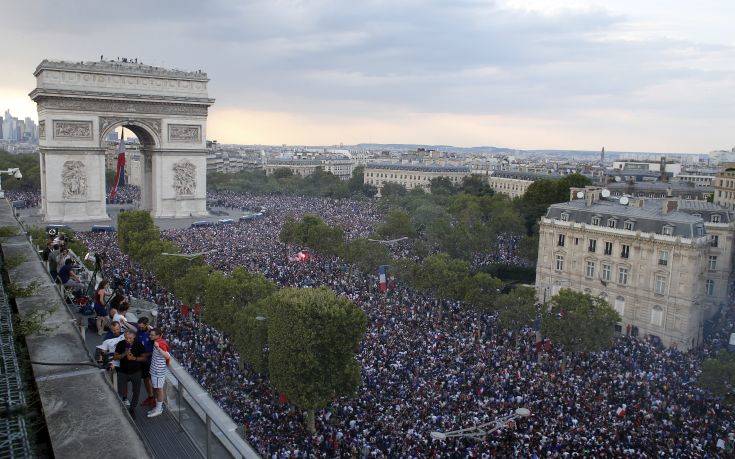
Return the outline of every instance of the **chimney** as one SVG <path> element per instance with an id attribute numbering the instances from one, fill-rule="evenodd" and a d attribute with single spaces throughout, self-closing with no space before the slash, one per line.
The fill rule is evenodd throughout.
<path id="1" fill-rule="evenodd" d="M 669 213 L 677 210 L 678 208 L 678 200 L 674 199 L 667 199 L 663 201 L 663 206 L 662 210 L 663 214 L 669 214 Z"/>
<path id="2" fill-rule="evenodd" d="M 660 163 L 660 179 L 663 183 L 668 181 L 668 177 L 666 173 L 666 158 L 665 156 L 661 156 Z"/>

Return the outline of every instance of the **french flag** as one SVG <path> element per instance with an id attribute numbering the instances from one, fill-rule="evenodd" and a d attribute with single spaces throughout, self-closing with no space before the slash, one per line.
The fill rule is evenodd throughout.
<path id="1" fill-rule="evenodd" d="M 124 131 L 122 132 L 117 151 L 117 167 L 115 176 L 113 184 L 110 193 L 110 201 L 114 200 L 117 194 L 118 186 L 123 186 L 125 183 L 125 154 Z"/>
<path id="2" fill-rule="evenodd" d="M 382 265 L 378 267 L 379 281 L 379 286 L 378 284 L 379 290 L 383 293 L 387 291 L 386 265 Z"/>

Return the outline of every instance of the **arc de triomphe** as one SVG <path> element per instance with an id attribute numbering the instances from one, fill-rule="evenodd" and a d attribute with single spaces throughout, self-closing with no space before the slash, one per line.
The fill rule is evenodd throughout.
<path id="1" fill-rule="evenodd" d="M 106 209 L 105 168 L 105 137 L 120 125 L 134 132 L 140 141 L 143 179 L 141 206 L 151 211 L 153 217 L 185 217 L 206 215 L 206 123 L 208 107 L 215 102 L 207 94 L 207 75 L 202 72 L 187 72 L 118 61 L 72 62 L 43 60 L 35 71 L 37 86 L 29 95 L 37 103 L 39 123 L 40 165 L 43 219 L 48 222 L 104 221 L 109 219 Z"/>

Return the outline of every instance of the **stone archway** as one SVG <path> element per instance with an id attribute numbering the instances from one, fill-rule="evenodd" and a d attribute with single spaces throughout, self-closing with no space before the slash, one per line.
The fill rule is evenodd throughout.
<path id="1" fill-rule="evenodd" d="M 44 60 L 35 71 L 37 86 L 29 95 L 37 104 L 39 119 L 39 136 L 42 197 L 41 208 L 44 220 L 50 222 L 104 221 L 109 219 L 106 210 L 104 139 L 107 134 L 119 126 L 130 129 L 139 138 L 145 163 L 143 207 L 150 210 L 154 217 L 185 217 L 206 215 L 206 121 L 208 109 L 214 102 L 207 94 L 207 75 L 202 72 L 186 72 L 155 67 L 130 62 L 108 61 L 74 63 Z"/>

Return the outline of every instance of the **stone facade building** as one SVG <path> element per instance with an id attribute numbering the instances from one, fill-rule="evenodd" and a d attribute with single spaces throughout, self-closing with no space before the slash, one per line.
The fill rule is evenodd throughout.
<path id="1" fill-rule="evenodd" d="M 438 177 L 446 177 L 455 185 L 461 185 L 463 177 L 471 175 L 470 168 L 465 166 L 449 166 L 406 164 L 388 164 L 372 163 L 365 166 L 364 175 L 364 183 L 372 185 L 378 188 L 379 195 L 382 188 L 385 183 L 395 183 L 401 185 L 410 190 L 416 187 L 420 187 L 428 192 L 431 180 Z"/>
<path id="2" fill-rule="evenodd" d="M 730 209 L 735 210 L 735 163 L 725 163 L 722 170 L 716 174 L 714 181 L 715 192 L 713 201 L 723 207 Z"/>
<path id="3" fill-rule="evenodd" d="M 601 197 L 602 187 L 587 187 L 583 189 L 572 189 L 569 202 L 552 205 L 541 220 L 536 285 L 539 298 L 549 298 L 565 287 L 605 298 L 622 317 L 616 331 L 638 337 L 650 336 L 659 339 L 666 345 L 686 350 L 701 344 L 703 322 L 713 316 L 728 302 L 728 288 L 732 265 L 734 213 L 712 203 L 674 199 L 629 198 L 622 200 Z"/>
<path id="4" fill-rule="evenodd" d="M 520 197 L 524 195 L 529 186 L 538 180 L 545 179 L 558 178 L 553 176 L 542 174 L 527 172 L 497 171 L 488 176 L 488 182 L 491 188 L 497 193 L 505 194 L 512 198 Z"/>
<path id="5" fill-rule="evenodd" d="M 326 157 L 324 158 L 302 159 L 275 159 L 269 160 L 264 166 L 267 175 L 271 175 L 276 170 L 282 168 L 290 169 L 295 175 L 299 175 L 305 177 L 314 173 L 317 168 L 320 168 L 326 172 L 329 172 L 343 180 L 347 180 L 351 177 L 354 166 L 354 162 L 351 159 L 342 157 Z"/>

